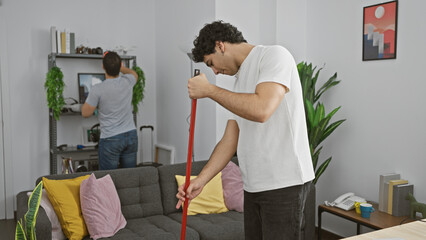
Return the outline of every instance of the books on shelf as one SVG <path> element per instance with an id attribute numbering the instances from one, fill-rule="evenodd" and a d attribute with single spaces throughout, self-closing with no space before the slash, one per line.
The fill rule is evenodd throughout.
<path id="1" fill-rule="evenodd" d="M 57 51 L 56 40 L 57 42 L 56 37 L 56 28 L 55 26 L 51 26 L 50 30 L 51 40 L 51 51 L 52 53 L 56 53 Z"/>
<path id="2" fill-rule="evenodd" d="M 408 183 L 408 181 L 403 179 L 398 179 L 400 180 L 391 180 L 389 181 L 388 204 L 388 208 L 387 213 L 392 215 L 393 199 L 393 188 L 395 185 L 406 184 Z"/>
<path id="3" fill-rule="evenodd" d="M 75 33 L 71 32 L 70 35 L 70 52 L 71 54 L 75 54 L 76 53 L 75 40 Z"/>
<path id="4" fill-rule="evenodd" d="M 51 52 L 54 53 L 65 53 L 69 54 L 71 53 L 75 53 L 75 33 L 71 32 L 68 28 L 63 31 L 57 30 L 56 26 L 51 26 L 50 30 L 51 38 Z"/>
<path id="5" fill-rule="evenodd" d="M 65 53 L 69 54 L 70 52 L 70 31 L 69 29 L 65 29 Z"/>
<path id="6" fill-rule="evenodd" d="M 386 174 L 380 175 L 379 189 L 379 211 L 386 212 L 387 212 L 388 206 L 388 196 L 389 184 L 388 184 L 390 180 L 395 180 L 400 179 L 400 174 L 394 173 L 390 173 Z"/>
<path id="7" fill-rule="evenodd" d="M 61 32 L 57 30 L 56 33 L 56 38 L 57 52 L 55 53 L 61 53 L 62 49 L 61 51 Z"/>
<path id="8" fill-rule="evenodd" d="M 409 193 L 413 194 L 413 184 L 399 184 L 401 185 L 397 185 L 393 186 L 393 192 L 392 211 L 392 215 L 395 216 L 406 216 L 410 215 L 410 201 L 406 199 L 406 198 L 408 194 Z"/>
<path id="9" fill-rule="evenodd" d="M 59 53 L 66 53 L 66 34 L 64 30 L 63 33 L 62 31 L 60 35 L 61 37 L 61 52 Z"/>

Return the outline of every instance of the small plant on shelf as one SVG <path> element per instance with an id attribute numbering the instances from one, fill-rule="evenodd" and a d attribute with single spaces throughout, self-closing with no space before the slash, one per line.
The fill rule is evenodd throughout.
<path id="1" fill-rule="evenodd" d="M 55 66 L 53 66 L 46 75 L 46 79 L 44 87 L 45 87 L 47 96 L 48 108 L 52 109 L 53 115 L 56 120 L 59 120 L 59 117 L 61 113 L 62 109 L 65 104 L 63 93 L 65 85 L 63 79 L 63 74 L 60 68 Z"/>
<path id="2" fill-rule="evenodd" d="M 132 104 L 134 113 L 137 113 L 138 111 L 138 106 L 141 101 L 142 103 L 143 98 L 144 98 L 145 78 L 144 73 L 141 68 L 135 65 L 131 68 L 137 73 L 138 77 L 136 83 L 133 88 Z"/>

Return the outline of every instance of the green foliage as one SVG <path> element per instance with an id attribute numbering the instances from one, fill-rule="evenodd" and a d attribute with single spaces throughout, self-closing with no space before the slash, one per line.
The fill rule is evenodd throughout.
<path id="1" fill-rule="evenodd" d="M 35 228 L 37 215 L 38 213 L 41 197 L 42 193 L 43 183 L 42 180 L 36 187 L 33 191 L 29 199 L 28 206 L 28 210 L 24 217 L 25 223 L 25 231 L 22 224 L 22 219 L 18 221 L 17 222 L 15 238 L 15 240 L 36 240 Z"/>
<path id="2" fill-rule="evenodd" d="M 138 78 L 134 87 L 133 86 L 133 91 L 132 102 L 134 114 L 138 112 L 138 106 L 141 101 L 142 103 L 143 98 L 144 98 L 145 78 L 144 73 L 141 68 L 135 65 L 131 68 L 137 73 L 138 77 Z"/>
<path id="3" fill-rule="evenodd" d="M 27 240 L 24 229 L 23 228 L 22 224 L 22 220 L 18 221 L 17 220 L 16 232 L 15 236 L 15 240 Z"/>
<path id="4" fill-rule="evenodd" d="M 55 119 L 58 120 L 63 107 L 65 103 L 63 95 L 63 91 L 65 86 L 63 79 L 63 74 L 60 68 L 56 67 L 52 67 L 46 75 L 46 79 L 45 84 L 44 86 L 46 90 L 48 106 L 52 111 Z"/>
<path id="5" fill-rule="evenodd" d="M 323 93 L 332 87 L 340 83 L 337 79 L 337 72 L 316 91 L 316 85 L 321 68 L 316 71 L 316 67 L 312 67 L 312 64 L 308 64 L 305 62 L 301 62 L 297 66 L 301 82 L 305 107 L 305 111 L 309 141 L 313 165 L 315 173 L 315 178 L 313 182 L 315 184 L 328 166 L 332 158 L 331 156 L 327 159 L 317 168 L 320 153 L 323 147 L 319 145 L 337 128 L 346 120 L 339 120 L 330 124 L 330 121 L 333 116 L 341 107 L 336 108 L 326 115 L 324 105 L 319 100 Z"/>

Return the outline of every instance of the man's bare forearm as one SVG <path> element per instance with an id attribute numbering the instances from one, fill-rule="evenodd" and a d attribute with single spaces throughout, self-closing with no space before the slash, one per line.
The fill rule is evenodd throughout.
<path id="1" fill-rule="evenodd" d="M 211 155 L 209 160 L 205 167 L 203 168 L 198 177 L 202 179 L 203 183 L 205 184 L 211 180 L 215 176 L 226 166 L 236 152 L 237 148 L 239 131 L 238 126 L 235 120 L 229 120 L 228 124 L 223 137 L 217 144 Z"/>
<path id="2" fill-rule="evenodd" d="M 239 116 L 246 119 L 257 122 L 265 122 L 271 116 L 278 106 L 284 95 L 285 91 L 284 86 L 273 86 L 277 84 L 271 85 L 269 82 L 268 85 L 265 84 L 261 87 L 267 90 L 260 93 L 238 93 L 232 92 L 214 85 L 211 85 L 211 90 L 208 97 L 209 97 L 230 111 Z M 277 90 L 272 88 L 277 88 L 280 94 L 267 94 L 271 91 L 275 91 Z"/>
<path id="3" fill-rule="evenodd" d="M 137 81 L 138 77 L 137 73 L 133 70 L 129 68 L 123 66 L 120 68 L 120 72 L 124 74 L 132 74 L 135 78 Z"/>
<path id="4" fill-rule="evenodd" d="M 82 105 L 81 112 L 82 116 L 86 118 L 87 118 L 93 115 L 94 111 L 96 110 L 96 106 L 92 106 L 87 103 L 85 103 Z"/>
<path id="5" fill-rule="evenodd" d="M 232 157 L 234 155 L 235 151 L 229 150 L 224 150 L 225 148 L 225 144 L 221 140 L 216 146 L 208 162 L 199 175 L 202 178 L 204 183 L 208 182 L 215 176 L 225 167 Z"/>

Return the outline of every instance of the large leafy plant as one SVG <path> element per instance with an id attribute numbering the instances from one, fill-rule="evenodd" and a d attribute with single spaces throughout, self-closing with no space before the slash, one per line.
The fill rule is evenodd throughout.
<path id="1" fill-rule="evenodd" d="M 46 90 L 48 106 L 52 110 L 54 118 L 58 120 L 61 113 L 62 109 L 65 104 L 63 93 L 65 85 L 63 79 L 63 74 L 60 68 L 55 66 L 54 65 L 48 72 L 46 76 L 46 80 L 44 86 Z"/>
<path id="2" fill-rule="evenodd" d="M 145 80 L 144 72 L 143 72 L 141 68 L 135 65 L 131 68 L 137 73 L 138 77 L 136 83 L 133 88 L 132 104 L 134 113 L 137 113 L 138 111 L 138 107 L 139 103 L 143 100 L 144 96 Z"/>
<path id="3" fill-rule="evenodd" d="M 319 145 L 339 126 L 345 121 L 345 119 L 336 121 L 332 123 L 329 122 L 333 116 L 340 108 L 339 106 L 326 115 L 324 105 L 319 101 L 323 93 L 332 87 L 340 83 L 340 80 L 337 80 L 337 72 L 331 77 L 316 91 L 316 86 L 318 77 L 322 68 L 316 70 L 317 67 L 313 67 L 311 63 L 301 62 L 297 66 L 301 82 L 305 107 L 305 111 L 310 148 L 315 175 L 313 182 L 315 184 L 328 166 L 332 158 L 331 156 L 318 166 L 319 160 L 319 156 L 323 147 Z"/>
<path id="4" fill-rule="evenodd" d="M 15 240 L 36 240 L 36 232 L 35 230 L 36 220 L 39 208 L 41 198 L 42 194 L 43 182 L 41 181 L 36 187 L 33 191 L 29 199 L 28 206 L 28 210 L 24 217 L 25 223 L 25 225 L 23 225 L 22 219 L 18 221 L 16 227 Z"/>

